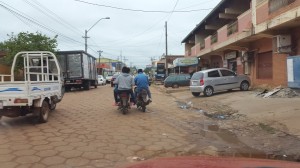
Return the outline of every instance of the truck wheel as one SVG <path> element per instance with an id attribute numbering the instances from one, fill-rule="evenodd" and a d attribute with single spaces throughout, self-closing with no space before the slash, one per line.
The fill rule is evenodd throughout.
<path id="1" fill-rule="evenodd" d="M 84 90 L 89 90 L 90 88 L 90 81 L 85 81 L 84 84 L 83 88 L 84 86 Z"/>
<path id="2" fill-rule="evenodd" d="M 94 83 L 94 88 L 97 88 L 98 86 L 98 82 L 96 80 Z"/>
<path id="3" fill-rule="evenodd" d="M 49 104 L 48 102 L 44 100 L 42 103 L 42 107 L 40 108 L 39 121 L 41 123 L 46 123 L 48 120 L 50 108 L 49 110 Z"/>
<path id="4" fill-rule="evenodd" d="M 71 91 L 71 87 L 69 86 L 65 86 L 65 92 L 70 92 Z"/>
<path id="5" fill-rule="evenodd" d="M 49 105 L 49 109 L 52 111 L 56 109 L 56 104 L 58 103 L 52 103 L 50 104 Z"/>

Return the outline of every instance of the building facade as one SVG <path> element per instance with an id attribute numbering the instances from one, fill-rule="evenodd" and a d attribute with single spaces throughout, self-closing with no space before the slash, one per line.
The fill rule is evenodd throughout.
<path id="1" fill-rule="evenodd" d="M 249 75 L 254 86 L 264 85 L 273 86 L 279 86 L 277 85 L 287 86 L 287 57 L 290 56 L 300 55 L 300 0 L 223 0 L 186 36 L 181 43 L 185 43 L 185 56 L 190 57 L 200 57 L 200 66 L 202 69 L 219 67 L 225 67 L 231 69 L 239 74 L 245 74 Z"/>

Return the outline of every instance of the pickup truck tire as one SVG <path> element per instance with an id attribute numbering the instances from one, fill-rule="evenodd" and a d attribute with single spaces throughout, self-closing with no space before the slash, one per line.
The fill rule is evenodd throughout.
<path id="1" fill-rule="evenodd" d="M 48 120 L 50 110 L 49 105 L 49 104 L 45 99 L 42 103 L 42 107 L 40 108 L 39 121 L 41 123 L 46 123 Z"/>
<path id="2" fill-rule="evenodd" d="M 49 109 L 52 111 L 56 109 L 56 104 L 58 103 L 52 103 L 50 104 L 49 105 Z"/>

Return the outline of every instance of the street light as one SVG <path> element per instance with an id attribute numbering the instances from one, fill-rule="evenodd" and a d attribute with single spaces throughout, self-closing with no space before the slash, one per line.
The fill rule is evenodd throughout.
<path id="1" fill-rule="evenodd" d="M 110 17 L 106 17 L 104 18 L 100 18 L 95 24 L 94 23 L 92 27 L 87 30 L 85 30 L 85 36 L 82 38 L 85 38 L 85 52 L 87 52 L 87 38 L 89 38 L 87 35 L 88 32 L 101 20 L 106 19 L 110 19 Z"/>

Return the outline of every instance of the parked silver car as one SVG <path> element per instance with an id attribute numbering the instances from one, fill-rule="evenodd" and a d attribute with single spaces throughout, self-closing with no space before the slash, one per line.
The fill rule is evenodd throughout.
<path id="1" fill-rule="evenodd" d="M 234 72 L 228 69 L 222 68 L 213 68 L 215 69 L 210 69 L 201 71 L 194 73 L 190 81 L 190 90 L 195 97 L 200 95 L 201 91 L 205 96 L 212 96 L 214 92 L 224 90 L 229 90 L 237 88 L 239 88 L 244 91 L 248 90 L 250 85 L 250 79 L 248 76 L 244 75 L 238 75 Z"/>

